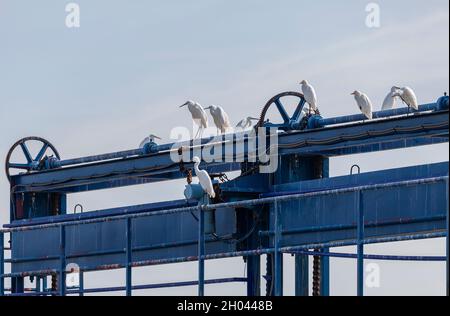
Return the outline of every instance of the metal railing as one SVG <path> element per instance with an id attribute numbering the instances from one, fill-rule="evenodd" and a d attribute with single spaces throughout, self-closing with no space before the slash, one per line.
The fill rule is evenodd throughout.
<path id="1" fill-rule="evenodd" d="M 368 244 L 432 238 L 448 237 L 448 230 L 429 233 L 400 235 L 396 236 L 365 238 L 364 231 L 365 225 L 364 216 L 363 191 L 413 185 L 428 184 L 445 181 L 448 187 L 448 176 L 402 181 L 382 184 L 359 186 L 347 188 L 269 197 L 259 199 L 174 209 L 89 219 L 22 227 L 16 227 L 0 230 L 0 296 L 5 294 L 4 279 L 16 277 L 59 275 L 58 291 L 36 291 L 28 293 L 13 293 L 9 295 L 62 295 L 120 291 L 125 290 L 127 295 L 131 295 L 133 290 L 169 287 L 198 285 L 198 296 L 204 295 L 205 284 L 237 282 L 247 282 L 248 278 L 236 278 L 205 280 L 205 260 L 238 257 L 255 256 L 265 254 L 274 254 L 274 296 L 282 295 L 282 284 L 281 280 L 282 272 L 281 256 L 285 253 L 302 253 L 308 255 L 333 256 L 338 254 L 306 252 L 310 249 L 319 249 L 357 245 L 357 255 L 347 254 L 349 258 L 357 257 L 358 276 L 357 281 L 358 295 L 364 295 L 363 278 L 363 269 L 364 259 L 376 257 L 364 254 L 364 245 Z M 87 269 L 81 268 L 81 272 L 120 269 L 125 267 L 126 273 L 126 287 L 96 289 L 67 289 L 65 284 L 66 270 L 66 227 L 70 226 L 113 221 L 126 220 L 126 262 L 99 266 Z M 320 243 L 290 247 L 280 247 L 281 237 L 284 233 L 281 224 L 279 203 L 318 196 L 354 192 L 358 192 L 357 235 L 354 240 Z M 272 248 L 268 248 L 215 254 L 205 254 L 204 212 L 213 210 L 217 208 L 243 208 L 265 204 L 274 204 L 274 232 L 264 232 L 274 235 Z M 165 259 L 156 259 L 133 262 L 132 231 L 131 220 L 135 218 L 148 217 L 197 211 L 199 215 L 198 255 L 194 256 Z M 12 261 L 4 259 L 4 234 L 15 232 L 44 229 L 47 228 L 59 228 L 60 252 L 56 259 L 60 259 L 58 270 L 45 270 L 14 273 L 5 273 L 4 266 L 5 262 Z M 198 281 L 132 286 L 132 268 L 180 262 L 198 261 Z M 448 248 L 446 257 L 380 256 L 378 260 L 441 261 L 448 261 Z M 314 228 L 319 231 L 321 227 Z"/>

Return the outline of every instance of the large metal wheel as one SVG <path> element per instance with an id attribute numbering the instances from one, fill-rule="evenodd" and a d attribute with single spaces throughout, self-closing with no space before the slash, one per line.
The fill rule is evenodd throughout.
<path id="1" fill-rule="evenodd" d="M 256 127 L 262 127 L 267 126 L 267 122 L 266 117 L 269 110 L 273 105 L 275 105 L 281 118 L 283 122 L 279 124 L 269 124 L 272 126 L 277 127 L 281 129 L 289 129 L 293 128 L 292 124 L 298 123 L 298 121 L 305 105 L 306 105 L 306 101 L 303 94 L 296 92 L 285 92 L 277 95 L 270 99 L 264 107 L 261 113 L 260 119 Z M 298 104 L 293 115 L 291 116 L 287 113 L 286 108 L 283 104 L 282 99 L 287 97 L 291 97 L 298 98 Z"/>
<path id="2" fill-rule="evenodd" d="M 42 170 L 44 167 L 45 161 L 49 155 L 60 159 L 59 153 L 53 145 L 48 141 L 39 137 L 26 137 L 15 143 L 8 152 L 5 162 L 5 170 L 8 180 L 10 181 L 12 176 L 18 173 L 13 174 L 13 170 L 21 170 L 27 173 L 38 170 Z M 40 148 L 36 155 L 33 157 L 30 151 L 30 147 L 31 143 L 39 148 Z M 15 159 L 17 159 L 21 156 L 21 161 L 11 161 L 13 158 L 13 154 Z M 17 158 L 14 153 L 21 152 Z"/>

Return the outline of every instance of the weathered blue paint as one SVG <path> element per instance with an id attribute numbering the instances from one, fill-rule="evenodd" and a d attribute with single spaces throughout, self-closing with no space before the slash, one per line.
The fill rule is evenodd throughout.
<path id="1" fill-rule="evenodd" d="M 60 226 L 59 229 L 59 251 L 60 255 L 59 262 L 58 286 L 59 294 L 61 296 L 65 296 L 66 290 L 66 227 L 64 226 Z"/>
<path id="2" fill-rule="evenodd" d="M 126 221 L 126 230 L 125 234 L 126 242 L 126 265 L 125 263 L 126 269 L 126 295 L 131 297 L 132 293 L 132 267 L 131 263 L 133 262 L 132 251 L 132 236 L 133 238 L 132 222 L 131 218 L 127 218 Z"/>
<path id="3" fill-rule="evenodd" d="M 424 262 L 441 262 L 446 261 L 446 257 L 442 256 L 409 256 L 387 255 L 378 255 L 364 254 L 363 258 L 367 260 L 393 261 L 401 261 Z M 321 252 L 311 251 L 294 251 L 293 253 L 297 254 L 301 254 L 307 256 L 316 256 L 336 258 L 351 259 L 358 259 L 358 254 L 344 253 L 335 253 L 327 252 L 319 251 Z"/>
<path id="4" fill-rule="evenodd" d="M 281 240 L 281 233 L 282 229 L 281 222 L 281 211 L 276 200 L 274 203 L 274 223 L 275 235 L 273 240 L 274 246 L 274 271 L 273 280 L 274 296 L 282 296 L 283 294 L 283 261 L 282 256 L 284 255 L 279 251 Z"/>
<path id="5" fill-rule="evenodd" d="M 3 274 L 5 273 L 4 270 L 4 263 L 5 265 L 4 258 L 5 260 L 4 255 L 5 250 L 4 243 L 4 233 L 2 232 L 0 232 L 0 296 L 3 296 L 5 291 L 5 284 Z"/>
<path id="6" fill-rule="evenodd" d="M 326 119 L 315 116 L 313 120 L 328 126 L 279 134 L 279 156 L 281 167 L 276 175 L 262 175 L 247 162 L 218 162 L 201 165 L 211 173 L 240 170 L 246 174 L 235 180 L 220 184 L 222 204 L 197 206 L 195 201 L 176 201 L 120 208 L 73 215 L 65 215 L 66 194 L 176 179 L 185 177 L 178 163 L 172 162 L 167 151 L 173 144 L 153 146 L 151 151 L 142 149 L 60 161 L 57 169 L 35 172 L 12 177 L 12 221 L 5 231 L 12 233 L 12 272 L 3 277 L 13 277 L 13 292 L 23 293 L 23 278 L 28 275 L 42 276 L 59 274 L 62 283 L 66 260 L 78 264 L 82 272 L 125 268 L 127 272 L 127 284 L 120 288 L 130 295 L 135 288 L 131 281 L 131 268 L 135 267 L 191 261 L 199 261 L 199 294 L 204 295 L 204 260 L 244 256 L 248 263 L 248 294 L 259 293 L 260 272 L 256 269 L 261 253 L 274 258 L 273 294 L 282 295 L 282 253 L 293 253 L 304 261 L 296 260 L 298 270 L 300 291 L 307 294 L 308 286 L 304 273 L 308 267 L 304 259 L 313 252 L 307 254 L 299 252 L 316 248 L 323 259 L 328 258 L 328 248 L 356 244 L 359 248 L 368 243 L 442 237 L 447 235 L 447 199 L 448 163 L 397 169 L 326 179 L 328 175 L 327 157 L 448 142 L 448 98 L 442 98 L 435 104 L 421 106 L 421 112 L 407 117 L 402 115 L 404 109 L 374 114 L 381 119 L 360 123 L 360 116 Z M 215 223 L 210 223 L 217 235 L 205 237 L 203 215 L 215 213 Z M 322 260 L 322 295 L 328 295 L 328 260 Z M 60 285 L 57 294 L 82 294 L 84 286 L 80 281 L 80 289 L 66 289 Z M 222 150 L 227 140 L 235 147 L 241 135 L 232 135 L 231 141 L 222 136 Z M 252 232 L 255 214 L 259 215 L 256 231 Z M 361 248 L 358 256 L 359 267 L 365 256 Z M 322 175 L 317 173 L 318 162 L 323 162 Z M 194 215 L 201 210 L 200 226 Z M 359 202 L 364 204 L 364 210 L 355 202 L 360 194 Z M 205 139 L 200 142 L 205 146 L 210 139 Z M 183 167 L 192 168 L 188 162 Z M 268 232 L 259 234 L 260 229 Z"/>
<path id="7" fill-rule="evenodd" d="M 364 242 L 363 244 L 365 234 L 364 231 L 365 227 L 364 226 L 365 221 L 364 216 L 364 200 L 363 191 L 359 191 L 357 197 L 358 204 L 357 211 L 357 258 L 357 296 L 364 296 Z"/>
<path id="8" fill-rule="evenodd" d="M 198 259 L 198 281 L 199 279 L 198 288 L 198 296 L 204 296 L 205 269 L 205 261 L 203 257 L 205 253 L 205 212 L 200 206 L 198 213 Z"/>

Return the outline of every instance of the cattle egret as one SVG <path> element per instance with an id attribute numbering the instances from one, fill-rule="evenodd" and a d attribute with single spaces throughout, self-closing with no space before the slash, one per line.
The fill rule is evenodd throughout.
<path id="1" fill-rule="evenodd" d="M 350 95 L 354 95 L 356 101 L 358 106 L 361 111 L 368 119 L 372 119 L 373 117 L 372 111 L 373 107 L 371 102 L 367 95 L 359 91 L 355 91 Z"/>
<path id="2" fill-rule="evenodd" d="M 227 114 L 222 107 L 213 105 L 204 109 L 206 110 L 210 110 L 211 115 L 217 128 L 217 133 L 225 134 L 228 129 L 231 128 L 231 124 L 229 118 Z"/>
<path id="3" fill-rule="evenodd" d="M 215 193 L 212 182 L 211 178 L 208 173 L 207 171 L 199 169 L 200 162 L 200 158 L 198 157 L 193 157 L 194 167 L 195 173 L 199 180 L 200 184 L 203 189 L 205 193 L 207 193 L 210 198 L 215 198 Z"/>
<path id="4" fill-rule="evenodd" d="M 394 108 L 396 99 L 399 96 L 397 95 L 398 89 L 397 87 L 392 87 L 390 92 L 389 93 L 386 97 L 383 103 L 382 108 L 383 111 L 388 110 L 390 110 Z"/>
<path id="5" fill-rule="evenodd" d="M 205 111 L 202 106 L 198 103 L 193 101 L 187 101 L 186 103 L 180 106 L 180 108 L 187 106 L 192 115 L 192 118 L 195 124 L 199 126 L 198 130 L 194 138 L 202 137 L 204 129 L 208 128 L 208 120 L 207 115 Z"/>
<path id="6" fill-rule="evenodd" d="M 155 135 L 152 134 L 150 135 L 143 140 L 140 145 L 139 148 L 144 148 L 144 146 L 148 143 L 154 143 L 155 141 L 155 139 L 161 140 L 161 138 Z"/>
<path id="7" fill-rule="evenodd" d="M 412 108 L 416 110 L 419 110 L 417 98 L 415 92 L 409 87 L 404 87 L 402 88 L 396 87 L 397 91 L 394 95 L 396 97 L 400 97 L 403 101 L 403 102 L 407 104 L 409 108 Z"/>
<path id="8" fill-rule="evenodd" d="M 308 80 L 304 80 L 300 83 L 302 86 L 302 91 L 306 101 L 309 104 L 310 108 L 310 112 L 311 110 L 316 111 L 317 109 L 317 96 L 314 87 L 310 85 L 307 81 Z"/>
<path id="9" fill-rule="evenodd" d="M 251 117 L 247 117 L 239 122 L 236 126 L 236 127 L 241 129 L 244 130 L 252 127 L 253 126 L 252 121 L 259 121 L 259 119 Z"/>

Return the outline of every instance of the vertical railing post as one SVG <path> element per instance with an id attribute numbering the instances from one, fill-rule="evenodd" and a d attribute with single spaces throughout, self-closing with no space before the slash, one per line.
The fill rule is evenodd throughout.
<path id="1" fill-rule="evenodd" d="M 36 279 L 35 290 L 38 293 L 42 292 L 41 291 L 41 278 L 40 276 L 36 276 L 35 281 Z"/>
<path id="2" fill-rule="evenodd" d="M 132 231 L 131 218 L 127 218 L 126 221 L 126 296 L 131 296 L 132 294 Z"/>
<path id="3" fill-rule="evenodd" d="M 328 256 L 322 256 L 321 259 L 321 296 L 330 296 L 330 257 Z M 326 254 L 329 253 L 329 248 L 324 248 L 320 251 Z"/>
<path id="4" fill-rule="evenodd" d="M 364 218 L 363 199 L 363 195 L 362 191 L 358 191 L 358 198 L 357 221 L 357 296 L 364 296 Z"/>
<path id="5" fill-rule="evenodd" d="M 46 274 L 43 278 L 42 286 L 42 290 L 43 292 L 47 292 L 47 276 Z"/>
<path id="6" fill-rule="evenodd" d="M 205 253 L 205 247 L 204 224 L 204 211 L 202 207 L 199 207 L 199 219 L 198 242 L 198 296 L 204 296 L 205 269 L 204 255 Z"/>
<path id="7" fill-rule="evenodd" d="M 295 254 L 295 296 L 309 296 L 309 255 L 303 255 Z"/>
<path id="8" fill-rule="evenodd" d="M 65 226 L 61 225 L 59 229 L 60 241 L 60 256 L 59 277 L 59 295 L 61 296 L 65 296 L 66 292 L 66 252 L 66 241 L 65 234 L 66 236 Z"/>
<path id="9" fill-rule="evenodd" d="M 5 249 L 4 244 L 4 233 L 2 232 L 0 232 L 0 296 L 4 296 L 4 283 L 5 285 L 3 274 L 4 276 L 4 260 L 5 258 L 4 253 Z"/>
<path id="10" fill-rule="evenodd" d="M 450 267 L 449 258 L 449 244 L 450 240 L 449 238 L 450 228 L 450 224 L 449 219 L 450 221 L 449 202 L 449 181 L 448 177 L 449 175 L 447 173 L 446 186 L 446 205 L 447 211 L 446 209 L 447 219 L 447 223 L 446 252 L 446 258 L 447 256 L 446 265 L 447 266 L 446 273 L 446 295 L 449 296 L 450 294 L 450 283 L 449 279 L 450 274 L 449 271 Z"/>
<path id="11" fill-rule="evenodd" d="M 84 288 L 84 275 L 83 271 L 80 270 L 79 273 L 79 289 L 80 291 L 79 296 L 84 296 L 84 292 L 83 294 Z"/>
<path id="12" fill-rule="evenodd" d="M 283 296 L 282 281 L 282 256 L 283 254 L 279 251 L 282 231 L 281 221 L 280 214 L 279 206 L 277 200 L 274 203 L 274 226 L 275 230 L 274 243 L 274 269 L 275 273 L 273 283 L 274 281 L 274 296 Z"/>

